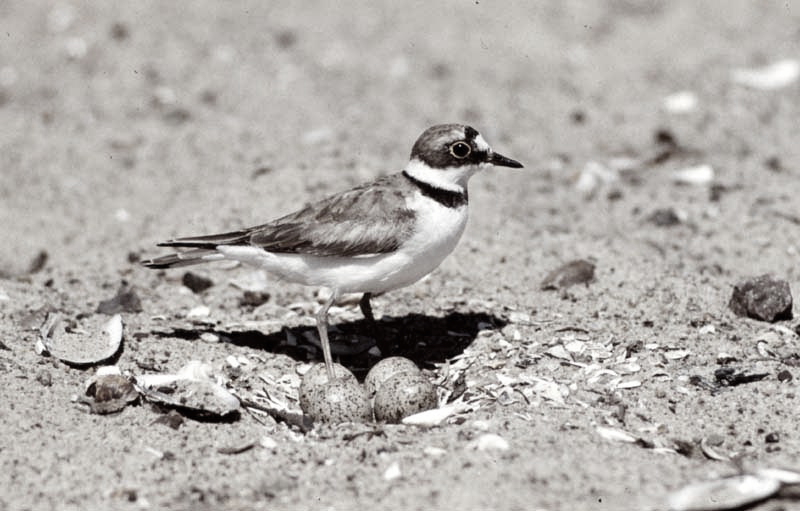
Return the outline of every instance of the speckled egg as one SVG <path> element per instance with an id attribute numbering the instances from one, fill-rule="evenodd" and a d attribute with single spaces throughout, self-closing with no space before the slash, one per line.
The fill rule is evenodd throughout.
<path id="1" fill-rule="evenodd" d="M 370 370 L 365 379 L 365 385 L 368 396 L 372 399 L 380 386 L 387 380 L 394 375 L 403 372 L 420 372 L 415 363 L 409 359 L 402 357 L 389 357 L 380 361 L 374 366 Z"/>
<path id="2" fill-rule="evenodd" d="M 334 364 L 335 379 L 330 381 L 324 364 L 317 364 L 305 374 L 301 383 L 299 399 L 303 412 L 315 421 L 335 423 L 348 422 L 366 422 L 372 420 L 372 413 L 365 391 L 351 372 L 339 364 Z"/>
<path id="3" fill-rule="evenodd" d="M 437 407 L 437 397 L 434 387 L 426 377 L 418 370 L 396 373 L 383 382 L 376 392 L 374 400 L 374 412 L 377 420 L 395 423 L 410 415 Z"/>

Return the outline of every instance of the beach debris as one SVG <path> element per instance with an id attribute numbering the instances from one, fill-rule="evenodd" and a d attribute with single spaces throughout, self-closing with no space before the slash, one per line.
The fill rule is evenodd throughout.
<path id="1" fill-rule="evenodd" d="M 70 365 L 83 366 L 98 364 L 113 358 L 119 351 L 122 344 L 123 334 L 123 324 L 120 314 L 114 315 L 101 326 L 97 324 L 99 319 L 96 315 L 82 320 L 86 325 L 73 325 L 69 322 L 65 321 L 60 313 L 48 313 L 44 323 L 40 329 L 40 338 L 37 342 L 36 347 L 37 353 L 50 355 Z M 97 334 L 100 329 L 105 336 Z"/>
<path id="2" fill-rule="evenodd" d="M 774 496 L 785 486 L 797 484 L 799 474 L 795 472 L 772 469 L 766 469 L 748 473 L 740 474 L 713 480 L 692 483 L 671 494 L 668 498 L 668 506 L 671 511 L 717 511 L 741 509 Z"/>
<path id="3" fill-rule="evenodd" d="M 332 423 L 353 422 L 369 422 L 372 418 L 372 412 L 366 392 L 349 370 L 339 364 L 334 364 L 334 380 L 329 380 L 325 364 L 316 364 L 304 374 L 300 387 L 299 401 L 303 413 L 315 421 Z"/>
<path id="4" fill-rule="evenodd" d="M 594 196 L 595 194 L 602 186 L 614 183 L 619 180 L 619 174 L 616 170 L 596 161 L 588 161 L 584 166 L 579 175 L 574 185 L 576 189 L 584 198 L 588 199 Z"/>
<path id="5" fill-rule="evenodd" d="M 474 440 L 468 443 L 467 448 L 482 451 L 507 451 L 510 447 L 509 442 L 497 434 L 489 433 L 484 433 Z"/>
<path id="6" fill-rule="evenodd" d="M 792 308 L 793 302 L 789 282 L 777 278 L 769 274 L 759 276 L 745 279 L 735 284 L 729 304 L 730 309 L 737 315 L 763 321 L 771 322 L 792 319 Z"/>
<path id="7" fill-rule="evenodd" d="M 770 374 L 766 373 L 748 373 L 747 370 L 742 370 L 732 367 L 725 367 L 714 370 L 714 374 L 715 382 L 721 386 L 730 387 L 762 380 Z"/>
<path id="8" fill-rule="evenodd" d="M 541 283 L 540 288 L 543 290 L 556 290 L 565 289 L 576 284 L 588 284 L 594 280 L 595 276 L 595 263 L 585 259 L 578 259 L 567 263 L 550 272 Z"/>
<path id="9" fill-rule="evenodd" d="M 676 183 L 686 185 L 695 185 L 697 186 L 710 184 L 714 180 L 715 174 L 714 169 L 711 165 L 705 164 L 688 167 L 677 170 L 672 173 L 672 180 Z"/>
<path id="10" fill-rule="evenodd" d="M 800 335 L 793 330 L 782 325 L 776 324 L 772 324 L 767 328 L 759 332 L 754 339 L 757 353 L 762 357 L 767 358 L 771 358 L 783 361 L 795 360 L 800 359 Z"/>
<path id="11" fill-rule="evenodd" d="M 800 77 L 800 61 L 793 59 L 782 59 L 758 68 L 741 68 L 733 70 L 732 75 L 732 80 L 738 84 L 752 89 L 763 90 L 767 91 L 780 89 L 792 84 Z"/>
<path id="12" fill-rule="evenodd" d="M 467 411 L 470 406 L 462 404 L 453 404 L 437 408 L 427 410 L 406 416 L 401 420 L 402 424 L 424 427 L 432 427 L 437 426 L 449 418 L 457 414 Z"/>
<path id="13" fill-rule="evenodd" d="M 214 374 L 212 367 L 208 364 L 194 359 L 185 365 L 175 374 L 149 374 L 136 376 L 135 383 L 137 390 L 148 400 L 177 410 L 186 415 L 201 418 L 229 417 L 240 409 L 239 399 L 225 388 Z"/>
<path id="14" fill-rule="evenodd" d="M 132 313 L 137 313 L 142 311 L 141 301 L 135 291 L 126 281 L 122 281 L 116 295 L 110 299 L 100 302 L 95 312 L 109 315 L 118 314 L 123 312 Z"/>
<path id="15" fill-rule="evenodd" d="M 84 394 L 78 401 L 83 404 L 88 405 L 91 413 L 104 415 L 119 412 L 128 405 L 138 400 L 139 394 L 134 385 L 131 377 L 122 375 L 118 366 L 106 366 L 98 368 L 95 375 L 90 378 L 87 382 Z"/>
<path id="16" fill-rule="evenodd" d="M 386 481 L 393 481 L 402 477 L 402 472 L 399 464 L 397 461 L 393 461 L 386 469 L 383 474 L 383 479 Z"/>
<path id="17" fill-rule="evenodd" d="M 662 104 L 665 111 L 672 114 L 685 114 L 690 113 L 696 110 L 699 102 L 697 95 L 693 91 L 683 90 L 670 94 L 664 98 Z"/>
<path id="18" fill-rule="evenodd" d="M 393 374 L 378 387 L 374 400 L 374 411 L 376 420 L 394 423 L 400 422 L 403 418 L 424 411 L 434 409 L 437 405 L 437 398 L 435 390 L 430 381 L 418 369 L 413 371 L 406 371 Z"/>

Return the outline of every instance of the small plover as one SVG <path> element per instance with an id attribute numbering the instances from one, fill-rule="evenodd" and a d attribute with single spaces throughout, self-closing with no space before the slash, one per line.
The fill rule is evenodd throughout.
<path id="1" fill-rule="evenodd" d="M 523 167 L 520 163 L 493 151 L 481 135 L 472 127 L 458 124 L 435 125 L 423 132 L 412 148 L 410 160 L 402 172 L 386 176 L 311 204 L 296 212 L 261 225 L 226 233 L 173 239 L 157 245 L 189 249 L 181 252 L 143 261 L 144 266 L 157 269 L 172 268 L 220 260 L 236 260 L 253 265 L 287 281 L 330 289 L 330 296 L 315 315 L 323 355 L 329 376 L 333 378 L 333 364 L 327 330 L 329 309 L 343 293 L 363 293 L 360 305 L 365 317 L 372 319 L 370 296 L 410 285 L 434 270 L 455 247 L 466 226 L 468 214 L 468 180 L 476 172 L 492 165 L 516 168 Z"/>

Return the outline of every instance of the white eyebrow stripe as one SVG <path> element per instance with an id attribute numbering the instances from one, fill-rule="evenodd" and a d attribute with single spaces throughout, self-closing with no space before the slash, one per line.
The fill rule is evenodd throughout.
<path id="1" fill-rule="evenodd" d="M 491 149 L 489 145 L 482 136 L 483 135 L 478 134 L 474 139 L 477 149 L 482 152 L 487 152 L 491 151 Z"/>

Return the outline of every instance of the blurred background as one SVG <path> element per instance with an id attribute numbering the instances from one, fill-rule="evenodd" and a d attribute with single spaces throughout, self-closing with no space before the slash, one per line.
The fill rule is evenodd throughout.
<path id="1" fill-rule="evenodd" d="M 439 2 L 113 2 L 0 2 L 0 220 L 8 242 L 0 250 L 0 264 L 12 275 L 48 246 L 51 261 L 73 262 L 100 248 L 108 257 L 92 262 L 113 269 L 162 238 L 256 224 L 310 200 L 382 174 L 400 170 L 416 137 L 430 124 L 452 122 L 472 123 L 498 150 L 520 160 L 539 174 L 505 173 L 498 179 L 479 178 L 474 186 L 501 190 L 486 200 L 501 215 L 516 214 L 503 198 L 509 194 L 545 203 L 554 183 L 573 179 L 587 160 L 634 152 L 651 143 L 655 129 L 666 124 L 701 148 L 736 155 L 746 137 L 750 152 L 770 152 L 769 146 L 782 145 L 796 157 L 797 122 L 769 132 L 759 124 L 775 110 L 796 111 L 797 92 L 777 98 L 748 95 L 730 83 L 730 70 L 799 55 L 800 33 L 799 13 L 790 2 L 617 0 L 606 2 L 464 0 Z M 682 90 L 692 91 L 702 105 L 687 117 L 664 112 L 663 98 Z"/>

